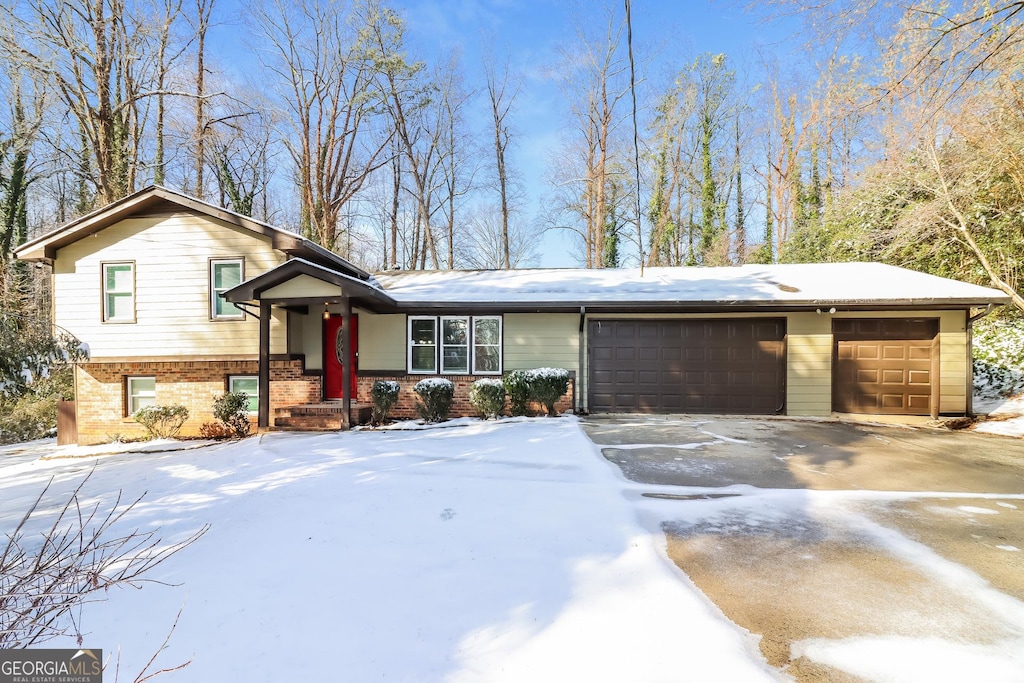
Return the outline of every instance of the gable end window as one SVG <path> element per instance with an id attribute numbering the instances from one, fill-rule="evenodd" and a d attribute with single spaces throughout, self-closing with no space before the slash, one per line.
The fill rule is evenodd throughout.
<path id="1" fill-rule="evenodd" d="M 408 316 L 408 373 L 416 374 L 500 375 L 502 371 L 502 318 L 498 316 Z"/>
<path id="2" fill-rule="evenodd" d="M 135 262 L 122 262 L 120 263 L 102 263 L 102 273 L 103 297 L 102 308 L 102 322 L 135 323 Z"/>
<path id="3" fill-rule="evenodd" d="M 242 283 L 244 276 L 244 258 L 233 258 L 231 259 L 210 259 L 210 319 L 215 320 L 239 320 L 244 318 L 244 312 L 234 304 L 226 301 L 220 294 Z"/>

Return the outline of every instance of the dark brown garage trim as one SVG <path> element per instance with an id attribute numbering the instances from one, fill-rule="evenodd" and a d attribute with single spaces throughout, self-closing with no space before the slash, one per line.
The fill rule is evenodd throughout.
<path id="1" fill-rule="evenodd" d="M 833 410 L 837 412 L 902 415 L 937 415 L 939 399 L 939 319 L 915 318 L 911 319 L 838 319 L 833 321 Z"/>
<path id="2" fill-rule="evenodd" d="M 785 320 L 770 318 L 729 319 L 709 319 L 619 320 L 613 319 L 590 320 L 588 330 L 589 376 L 588 405 L 591 412 L 774 414 L 785 411 Z"/>

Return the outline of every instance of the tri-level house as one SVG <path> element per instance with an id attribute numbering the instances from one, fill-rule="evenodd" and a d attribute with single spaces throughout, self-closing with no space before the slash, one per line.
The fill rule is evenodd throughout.
<path id="1" fill-rule="evenodd" d="M 368 272 L 296 234 L 161 187 L 149 187 L 22 245 L 16 256 L 52 267 L 54 322 L 88 344 L 92 357 L 75 368 L 75 414 L 79 444 L 141 432 L 130 416 L 144 405 L 184 404 L 192 414 L 184 433 L 196 433 L 212 419 L 212 400 L 229 389 L 250 394 L 253 418 L 260 428 L 340 428 L 359 418 L 375 379 L 395 379 L 403 386 L 397 416 L 415 416 L 413 384 L 424 377 L 445 376 L 457 384 L 456 412 L 471 414 L 467 388 L 479 377 L 499 377 L 510 370 L 552 366 L 569 370 L 573 381 L 560 409 L 581 412 L 620 412 L 827 415 L 834 413 L 962 415 L 971 411 L 971 320 L 1009 299 L 996 290 L 873 263 L 602 270 L 542 269 L 504 271 Z"/>

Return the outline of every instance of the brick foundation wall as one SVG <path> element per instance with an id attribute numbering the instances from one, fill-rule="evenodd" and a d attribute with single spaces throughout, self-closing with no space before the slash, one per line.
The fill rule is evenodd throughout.
<path id="1" fill-rule="evenodd" d="M 212 413 L 213 400 L 227 390 L 228 375 L 258 375 L 258 361 L 248 361 L 209 361 L 85 363 L 76 368 L 76 400 L 78 443 L 83 445 L 110 441 L 119 435 L 128 438 L 145 437 L 145 429 L 131 418 L 124 416 L 126 408 L 125 378 L 129 376 L 152 376 L 156 378 L 156 405 L 184 405 L 189 411 L 189 418 L 180 432 L 180 436 L 198 436 L 203 423 L 216 421 Z M 270 401 L 272 409 L 276 406 L 319 402 L 321 395 L 321 377 L 317 375 L 303 375 L 303 360 L 272 360 L 271 365 Z"/>
<path id="2" fill-rule="evenodd" d="M 358 401 L 372 404 L 371 392 L 373 383 L 377 380 L 397 381 L 400 386 L 398 402 L 391 412 L 391 417 L 397 419 L 410 419 L 419 418 L 417 407 L 419 400 L 413 389 L 416 383 L 426 378 L 422 375 L 367 374 L 361 373 L 358 377 Z M 455 417 L 477 416 L 478 414 L 469 402 L 469 391 L 472 383 L 481 378 L 476 376 L 441 375 L 455 384 L 454 400 L 450 416 Z M 570 376 L 568 392 L 556 403 L 556 410 L 560 413 L 573 411 L 572 398 L 575 378 Z M 544 408 L 534 403 L 531 407 L 535 413 L 542 414 Z M 508 410 L 508 405 L 506 401 L 506 415 Z"/>

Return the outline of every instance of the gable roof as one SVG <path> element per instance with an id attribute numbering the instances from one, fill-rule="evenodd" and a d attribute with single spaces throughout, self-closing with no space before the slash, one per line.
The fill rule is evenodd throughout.
<path id="1" fill-rule="evenodd" d="M 721 310 L 840 306 L 846 309 L 969 307 L 1009 303 L 1009 297 L 998 290 L 878 263 L 745 265 L 736 267 L 664 267 L 640 269 L 549 269 L 393 272 L 376 274 L 376 279 L 401 307 L 411 309 L 500 306 L 506 310 L 569 310 L 585 305 L 589 311 Z"/>
<path id="2" fill-rule="evenodd" d="M 153 185 L 102 208 L 85 215 L 22 245 L 15 250 L 15 256 L 22 260 L 52 262 L 58 249 L 102 230 L 124 219 L 135 216 L 157 215 L 185 210 L 225 222 L 237 228 L 271 238 L 272 247 L 292 256 L 299 257 L 362 280 L 370 280 L 370 274 L 342 257 L 299 235 L 170 189 Z"/>
<path id="3" fill-rule="evenodd" d="M 359 299 L 363 304 L 376 308 L 392 309 L 395 305 L 394 299 L 381 289 L 374 278 L 364 281 L 298 258 L 294 258 L 260 275 L 248 280 L 221 294 L 227 301 L 237 303 L 262 299 L 265 292 L 301 276 L 311 277 L 318 281 L 338 288 L 337 295 L 344 295 Z M 272 303 L 287 303 L 287 300 L 275 300 L 271 298 Z M 323 297 L 310 297 L 318 300 Z"/>

